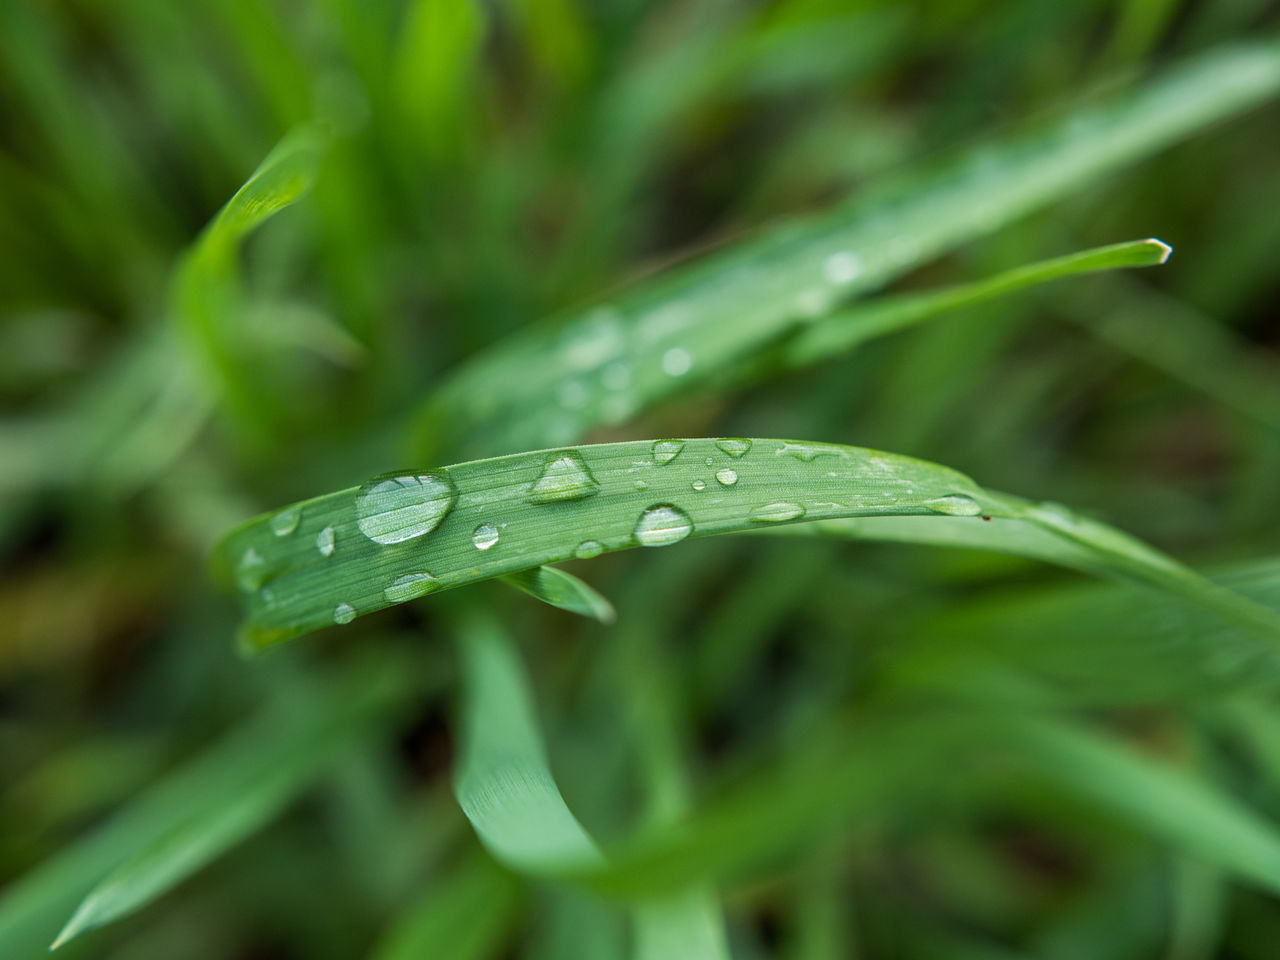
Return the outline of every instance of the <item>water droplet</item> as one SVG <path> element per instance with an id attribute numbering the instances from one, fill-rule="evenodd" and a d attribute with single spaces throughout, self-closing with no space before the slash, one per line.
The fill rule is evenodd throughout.
<path id="1" fill-rule="evenodd" d="M 847 455 L 846 450 L 834 444 L 786 442 L 775 451 L 776 455 L 792 456 L 804 462 L 811 462 L 821 456 L 832 456 L 843 457 Z"/>
<path id="2" fill-rule="evenodd" d="M 719 483 L 725 486 L 730 486 L 735 485 L 738 481 L 738 474 L 734 469 L 726 467 L 717 471 L 716 478 Z"/>
<path id="3" fill-rule="evenodd" d="M 477 526 L 473 532 L 473 541 L 477 549 L 484 551 L 489 549 L 497 543 L 500 535 L 498 529 L 493 525 L 487 523 Z"/>
<path id="4" fill-rule="evenodd" d="M 706 486 L 706 482 L 701 479 L 697 479 L 692 482 L 692 488 L 696 491 L 700 491 L 704 490 Z"/>
<path id="5" fill-rule="evenodd" d="M 236 579 L 239 586 L 248 593 L 261 587 L 266 575 L 266 568 L 265 561 L 254 547 L 248 547 L 236 567 Z"/>
<path id="6" fill-rule="evenodd" d="M 540 476 L 531 486 L 529 500 L 533 503 L 545 503 L 581 500 L 596 494 L 600 486 L 577 451 L 568 451 L 552 455 L 546 463 Z"/>
<path id="7" fill-rule="evenodd" d="M 979 516 L 982 512 L 982 507 L 969 496 L 956 494 L 942 497 L 926 501 L 923 505 L 932 512 L 944 515 L 966 517 Z"/>
<path id="8" fill-rule="evenodd" d="M 343 625 L 348 624 L 354 620 L 356 616 L 356 610 L 351 604 L 344 602 L 338 604 L 333 611 L 333 619 L 336 624 Z"/>
<path id="9" fill-rule="evenodd" d="M 751 449 L 752 443 L 751 439 L 741 438 L 723 438 L 716 441 L 716 446 L 723 452 L 729 456 L 736 459 L 742 457 Z"/>
<path id="10" fill-rule="evenodd" d="M 648 547 L 660 547 L 678 542 L 689 536 L 693 531 L 692 521 L 685 512 L 671 504 L 658 504 L 648 508 L 641 514 L 634 531 L 634 535 L 641 545 Z"/>
<path id="11" fill-rule="evenodd" d="M 642 480 L 635 480 L 635 486 L 637 490 L 643 490 L 647 489 L 649 485 L 646 481 Z"/>
<path id="12" fill-rule="evenodd" d="M 631 372 L 629 367 L 621 361 L 616 361 L 606 366 L 601 373 L 601 380 L 606 389 L 614 391 L 624 390 L 629 386 L 631 379 Z"/>
<path id="13" fill-rule="evenodd" d="M 296 506 L 286 508 L 275 514 L 269 521 L 271 529 L 276 536 L 286 536 L 292 533 L 298 527 L 301 515 L 301 508 Z"/>
<path id="14" fill-rule="evenodd" d="M 751 520 L 762 522 L 783 522 L 797 519 L 804 516 L 805 510 L 802 505 L 792 502 L 775 502 L 755 507 L 751 510 L 749 516 Z"/>
<path id="15" fill-rule="evenodd" d="M 705 465 L 709 467 L 712 466 L 714 461 L 710 456 L 704 459 Z"/>
<path id="16" fill-rule="evenodd" d="M 652 448 L 654 461 L 660 465 L 669 463 L 676 458 L 685 446 L 685 441 L 674 439 L 654 441 Z"/>
<path id="17" fill-rule="evenodd" d="M 864 269 L 861 257 L 856 253 L 849 251 L 839 251 L 828 256 L 823 262 L 823 271 L 826 278 L 830 283 L 841 286 L 849 284 L 859 277 Z"/>
<path id="18" fill-rule="evenodd" d="M 370 539 L 380 544 L 395 544 L 422 536 L 437 528 L 456 500 L 457 494 L 452 480 L 443 472 L 420 474 L 396 474 L 373 478 L 362 486 L 356 496 L 356 512 L 359 529 Z"/>
<path id="19" fill-rule="evenodd" d="M 581 542 L 575 549 L 574 556 L 580 559 L 591 559 L 600 555 L 604 549 L 602 544 L 595 540 L 588 539 Z"/>
<path id="20" fill-rule="evenodd" d="M 438 578 L 425 571 L 407 573 L 396 578 L 389 586 L 384 589 L 384 596 L 390 602 L 401 602 L 413 599 L 424 595 L 435 589 L 439 582 Z"/>
<path id="21" fill-rule="evenodd" d="M 335 547 L 335 532 L 333 526 L 326 526 L 317 534 L 316 541 L 317 548 L 322 555 L 326 557 L 330 556 L 334 553 Z"/>
<path id="22" fill-rule="evenodd" d="M 812 287 L 802 291 L 796 296 L 795 307 L 800 316 L 808 318 L 817 317 L 827 312 L 832 304 L 832 297 L 830 291 L 824 287 Z"/>
<path id="23" fill-rule="evenodd" d="M 694 360 L 688 351 L 682 347 L 672 347 L 664 353 L 661 362 L 663 371 L 670 376 L 675 377 L 684 376 L 691 368 Z"/>

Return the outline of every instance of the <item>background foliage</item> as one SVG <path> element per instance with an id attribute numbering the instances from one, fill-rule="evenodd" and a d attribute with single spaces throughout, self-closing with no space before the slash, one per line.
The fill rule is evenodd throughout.
<path id="1" fill-rule="evenodd" d="M 1280 245 L 1280 17 L 1264 0 L 585 2 L 581 0 L 133 0 L 0 3 L 0 564 L 0 956 L 36 957 L 67 927 L 66 954 L 111 957 L 636 957 L 1273 958 L 1280 947 L 1280 713 L 1274 611 L 1280 610 L 1280 372 L 1275 251 Z M 1165 578 L 1166 591 L 1086 577 L 1109 564 L 972 516 L 839 521 L 570 562 L 618 608 L 614 627 L 570 616 L 492 581 L 394 607 L 244 659 L 233 643 L 241 613 L 206 561 L 218 538 L 258 513 L 353 486 L 383 471 L 590 442 L 727 435 L 792 437 L 871 447 L 947 464 L 987 487 L 1063 504 L 1136 535 L 1235 592 L 1221 604 Z M 1149 235 L 1177 248 L 1168 266 L 1075 277 L 1005 296 L 1027 276 L 952 288 L 1066 252 Z M 557 579 L 569 605 L 610 619 L 594 595 Z"/>

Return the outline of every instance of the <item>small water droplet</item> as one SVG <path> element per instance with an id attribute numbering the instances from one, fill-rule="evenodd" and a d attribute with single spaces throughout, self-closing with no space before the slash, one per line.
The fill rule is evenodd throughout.
<path id="1" fill-rule="evenodd" d="M 236 579 L 239 586 L 248 593 L 260 588 L 265 578 L 266 572 L 265 561 L 254 547 L 248 547 L 236 567 Z"/>
<path id="2" fill-rule="evenodd" d="M 326 526 L 317 534 L 316 541 L 317 548 L 322 555 L 326 557 L 330 556 L 334 553 L 335 547 L 335 529 L 331 526 Z"/>
<path id="3" fill-rule="evenodd" d="M 457 494 L 452 480 L 442 471 L 437 473 L 384 475 L 367 481 L 357 493 L 355 505 L 359 529 L 370 539 L 381 544 L 395 544 L 422 536 L 437 528 L 456 500 Z"/>
<path id="4" fill-rule="evenodd" d="M 635 480 L 635 486 L 637 490 L 643 490 L 647 489 L 649 485 L 646 481 L 642 480 Z"/>
<path id="5" fill-rule="evenodd" d="M 751 449 L 752 443 L 751 439 L 741 438 L 723 438 L 716 441 L 716 446 L 723 452 L 729 456 L 736 459 L 742 457 Z"/>
<path id="6" fill-rule="evenodd" d="M 489 549 L 497 543 L 500 536 L 499 530 L 493 525 L 487 523 L 477 526 L 474 531 L 472 539 L 477 549 L 484 551 Z"/>
<path id="7" fill-rule="evenodd" d="M 336 624 L 343 625 L 348 624 L 354 620 L 356 616 L 356 610 L 351 604 L 344 602 L 338 604 L 333 611 L 333 619 Z"/>
<path id="8" fill-rule="evenodd" d="M 275 514 L 270 520 L 270 526 L 275 536 L 286 536 L 292 533 L 299 525 L 301 514 L 301 509 L 295 506 L 286 508 Z"/>
<path id="9" fill-rule="evenodd" d="M 704 490 L 706 486 L 706 482 L 701 479 L 697 479 L 692 482 L 692 488 L 696 491 L 700 491 Z"/>
<path id="10" fill-rule="evenodd" d="M 689 351 L 682 347 L 672 347 L 664 353 L 661 362 L 663 371 L 670 376 L 678 377 L 688 373 L 692 366 L 693 359 Z"/>
<path id="11" fill-rule="evenodd" d="M 660 465 L 669 463 L 676 458 L 684 448 L 686 441 L 675 439 L 654 441 L 652 448 L 654 461 Z"/>
<path id="12" fill-rule="evenodd" d="M 657 504 L 646 509 L 641 515 L 635 528 L 634 535 L 641 545 L 648 547 L 660 547 L 678 542 L 689 536 L 693 531 L 693 524 L 687 513 L 672 504 Z"/>
<path id="13" fill-rule="evenodd" d="M 707 457 L 704 462 L 706 466 L 710 467 L 714 464 L 713 458 Z"/>
<path id="14" fill-rule="evenodd" d="M 537 504 L 581 500 L 598 493 L 599 485 L 579 453 L 575 451 L 566 451 L 552 455 L 547 461 L 540 476 L 530 487 L 529 501 Z"/>
<path id="15" fill-rule="evenodd" d="M 430 573 L 424 571 L 407 573 L 396 578 L 389 586 L 384 589 L 384 597 L 391 602 L 401 602 L 417 598 L 430 592 L 437 587 L 439 580 Z"/>
<path id="16" fill-rule="evenodd" d="M 857 254 L 851 251 L 838 251 L 828 256 L 823 262 L 823 271 L 826 278 L 830 283 L 841 286 L 849 284 L 859 277 L 863 270 L 862 258 Z"/>
<path id="17" fill-rule="evenodd" d="M 956 494 L 925 501 L 923 505 L 932 512 L 949 516 L 968 517 L 979 516 L 982 512 L 982 507 L 969 496 Z"/>
<path id="18" fill-rule="evenodd" d="M 804 516 L 805 510 L 802 505 L 792 502 L 774 502 L 753 508 L 750 512 L 749 516 L 751 520 L 761 522 L 783 522 L 797 519 Z"/>
<path id="19" fill-rule="evenodd" d="M 738 474 L 734 469 L 726 467 L 717 471 L 716 478 L 719 483 L 725 486 L 730 486 L 735 485 L 738 481 Z"/>
<path id="20" fill-rule="evenodd" d="M 574 552 L 575 557 L 581 559 L 591 559 L 600 555 L 604 549 L 602 544 L 595 540 L 588 539 L 579 543 Z"/>

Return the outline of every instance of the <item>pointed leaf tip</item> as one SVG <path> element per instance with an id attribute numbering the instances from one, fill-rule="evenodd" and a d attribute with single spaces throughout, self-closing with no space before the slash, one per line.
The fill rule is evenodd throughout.
<path id="1" fill-rule="evenodd" d="M 1172 246 L 1156 238 L 1148 238 L 1145 243 L 1155 246 L 1158 250 L 1160 255 L 1155 265 L 1162 265 L 1166 263 L 1174 250 Z"/>

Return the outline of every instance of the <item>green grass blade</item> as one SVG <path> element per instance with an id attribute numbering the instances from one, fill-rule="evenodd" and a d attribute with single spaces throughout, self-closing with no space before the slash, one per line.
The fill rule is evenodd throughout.
<path id="1" fill-rule="evenodd" d="M 1273 44 L 1215 50 L 1108 104 L 1086 108 L 1062 120 L 1057 127 L 978 148 L 940 174 L 912 177 L 823 215 L 784 224 L 751 241 L 649 283 L 563 323 L 546 323 L 479 356 L 454 376 L 429 403 L 420 417 L 420 455 L 486 444 L 482 451 L 576 442 L 595 426 L 623 421 L 661 399 L 752 358 L 761 349 L 848 299 L 879 287 L 941 253 L 986 234 L 1125 165 L 1270 98 L 1280 89 L 1280 49 Z"/>
<path id="2" fill-rule="evenodd" d="M 517 871 L 543 875 L 572 866 L 603 862 L 598 847 L 566 805 L 551 772 L 538 728 L 531 695 L 514 651 L 490 621 L 477 620 L 467 626 L 461 641 L 465 680 L 463 699 L 461 762 L 455 773 L 455 792 L 461 807 L 484 845 L 496 859 Z"/>
<path id="3" fill-rule="evenodd" d="M 848 349 L 864 341 L 896 331 L 949 311 L 971 306 L 1021 290 L 1068 277 L 1104 271 L 1154 266 L 1165 263 L 1173 249 L 1155 238 L 1099 247 L 1014 268 L 987 279 L 942 290 L 882 299 L 834 313 L 801 330 L 782 347 L 781 358 L 785 366 L 803 366 Z"/>
<path id="4" fill-rule="evenodd" d="M 596 620 L 607 625 L 616 621 L 616 612 L 609 600 L 580 579 L 560 569 L 544 565 L 500 577 L 503 582 L 549 605 Z"/>
<path id="5" fill-rule="evenodd" d="M 442 589 L 516 573 L 540 565 L 638 546 L 664 546 L 692 536 L 750 531 L 785 523 L 865 516 L 963 517 L 977 526 L 983 516 L 1022 519 L 1092 554 L 1097 564 L 1187 597 L 1274 639 L 1277 629 L 1275 615 L 1213 586 L 1179 564 L 1118 531 L 1055 504 L 1039 504 L 986 490 L 958 471 L 908 457 L 841 445 L 760 439 L 708 438 L 607 444 L 518 454 L 371 480 L 364 485 L 295 504 L 253 520 L 226 536 L 216 555 L 225 580 L 238 584 L 248 614 L 242 636 L 250 646 L 264 646 Z"/>
<path id="6" fill-rule="evenodd" d="M 406 685 L 400 672 L 381 668 L 352 670 L 347 677 L 305 691 L 299 702 L 271 710 L 209 752 L 166 777 L 97 832 L 71 848 L 37 874 L 15 885 L 0 904 L 0 944 L 6 944 L 6 956 L 24 956 L 55 903 L 67 911 L 78 896 L 84 898 L 54 943 L 58 945 L 147 905 L 266 823 L 324 770 L 328 761 L 363 735 L 405 697 Z M 40 947 L 46 946 L 54 931 L 46 930 Z"/>

